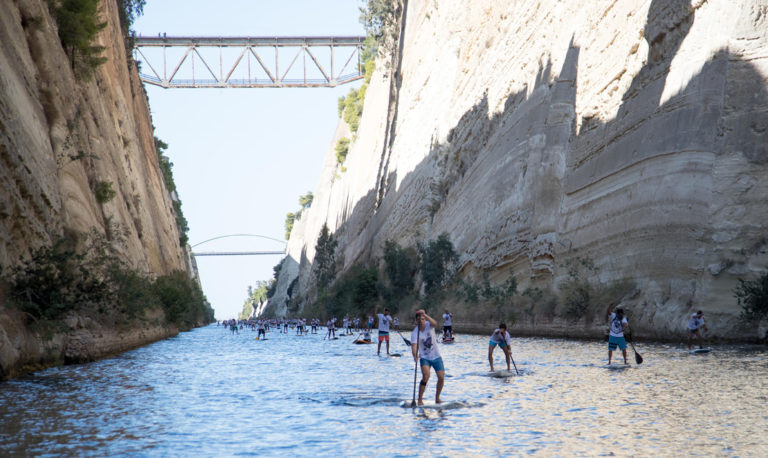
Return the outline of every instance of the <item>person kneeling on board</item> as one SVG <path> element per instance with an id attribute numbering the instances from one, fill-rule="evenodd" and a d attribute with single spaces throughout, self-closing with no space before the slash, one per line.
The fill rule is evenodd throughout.
<path id="1" fill-rule="evenodd" d="M 510 366 L 511 350 L 510 348 L 511 344 L 511 337 L 507 331 L 507 327 L 504 323 L 500 323 L 499 327 L 493 332 L 490 338 L 489 345 L 488 358 L 490 365 L 490 371 L 494 372 L 493 357 L 493 353 L 497 344 L 503 351 L 506 359 L 507 371 L 511 370 Z"/>
<path id="2" fill-rule="evenodd" d="M 433 367 L 438 378 L 435 397 L 435 403 L 441 403 L 440 395 L 444 384 L 445 371 L 443 361 L 438 350 L 435 330 L 437 323 L 434 319 L 427 315 L 423 309 L 416 312 L 416 326 L 412 332 L 411 341 L 412 350 L 414 361 L 420 365 L 422 374 L 422 379 L 419 386 L 418 395 L 418 405 L 423 405 L 423 395 L 430 377 L 430 371 Z"/>

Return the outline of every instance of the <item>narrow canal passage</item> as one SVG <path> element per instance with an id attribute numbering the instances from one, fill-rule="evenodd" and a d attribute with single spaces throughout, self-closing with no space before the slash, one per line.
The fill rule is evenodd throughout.
<path id="1" fill-rule="evenodd" d="M 447 368 L 442 409 L 404 408 L 412 399 L 414 364 L 402 339 L 393 333 L 392 350 L 403 353 L 402 357 L 377 357 L 375 345 L 352 345 L 353 336 L 330 341 L 320 335 L 268 334 L 268 340 L 255 341 L 255 332 L 245 330 L 236 335 L 214 324 L 107 360 L 82 365 L 54 368 L 0 384 L 0 455 L 139 455 L 143 456 L 314 455 L 558 455 L 714 455 L 765 456 L 768 451 L 768 351 L 758 346 L 717 346 L 706 355 L 691 355 L 680 345 L 638 344 L 645 363 L 622 370 L 606 369 L 606 343 L 549 339 L 513 339 L 512 355 L 524 375 L 506 378 L 488 377 L 487 336 L 457 335 L 456 343 L 439 347 Z M 431 377 L 425 398 L 434 396 L 435 377 Z M 503 356 L 496 351 L 496 369 L 504 367 Z"/>

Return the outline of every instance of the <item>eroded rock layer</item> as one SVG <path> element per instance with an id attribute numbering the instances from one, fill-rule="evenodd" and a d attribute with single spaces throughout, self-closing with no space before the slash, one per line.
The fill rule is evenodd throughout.
<path id="1" fill-rule="evenodd" d="M 131 69 L 118 22 L 117 1 L 100 1 L 101 14 L 107 25 L 94 44 L 104 47 L 105 63 L 97 68 L 90 77 L 75 72 L 60 43 L 55 23 L 44 0 L 10 0 L 0 2 L 0 266 L 11 268 L 37 248 L 50 245 L 58 239 L 82 240 L 79 234 L 95 233 L 107 235 L 124 260 L 138 271 L 152 275 L 161 275 L 177 270 L 189 270 L 186 251 L 181 247 L 171 198 L 165 188 L 154 144 L 153 131 L 146 96 L 135 71 Z M 77 338 L 70 342 L 49 343 L 23 329 L 19 316 L 0 306 L 0 368 L 18 367 L 56 358 L 78 360 L 126 349 L 166 336 L 175 331 L 160 327 L 136 331 L 80 327 Z M 109 183 L 116 195 L 100 203 L 96 196 L 99 183 Z M 75 342 L 90 342 L 79 346 L 86 352 L 78 356 Z"/>
<path id="2" fill-rule="evenodd" d="M 342 172 L 336 165 L 332 146 L 311 208 L 296 222 L 289 245 L 288 276 L 271 302 L 279 309 L 287 298 L 286 289 L 297 274 L 302 298 L 312 298 L 311 262 L 318 233 L 325 222 L 337 235 L 343 268 L 379 257 L 385 240 L 394 240 L 407 248 L 447 232 L 460 256 L 459 278 L 476 282 L 484 272 L 497 285 L 513 273 L 522 289 L 540 288 L 544 298 L 519 300 L 509 312 L 516 332 L 544 335 L 596 336 L 604 332 L 606 311 L 620 303 L 626 307 L 637 335 L 668 339 L 683 335 L 688 313 L 703 308 L 714 336 L 735 339 L 754 337 L 755 326 L 738 322 L 739 308 L 732 294 L 738 280 L 764 272 L 768 263 L 768 37 L 768 4 L 765 0 L 717 1 L 695 0 L 612 0 L 584 2 L 526 0 L 513 2 L 436 0 L 407 3 L 401 55 L 393 64 L 396 76 L 388 78 L 381 64 L 367 92 L 362 122 Z M 589 302 L 580 317 L 567 317 L 564 285 L 577 278 L 609 293 Z M 485 329 L 497 319 L 490 308 L 453 298 L 446 303 L 468 328 Z"/>

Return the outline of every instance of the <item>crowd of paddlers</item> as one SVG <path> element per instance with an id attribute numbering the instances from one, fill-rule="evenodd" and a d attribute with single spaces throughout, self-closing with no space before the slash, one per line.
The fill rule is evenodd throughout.
<path id="1" fill-rule="evenodd" d="M 419 384 L 418 397 L 419 406 L 423 403 L 422 396 L 433 368 L 438 380 L 436 389 L 435 402 L 439 403 L 444 380 L 445 368 L 438 348 L 437 343 L 449 344 L 454 342 L 452 315 L 446 310 L 442 316 L 443 320 L 442 337 L 438 340 L 436 333 L 438 322 L 423 310 L 418 310 L 415 316 L 416 324 L 409 340 L 400 334 L 406 344 L 411 347 L 414 361 L 421 368 L 422 378 Z M 377 305 L 373 314 L 368 316 L 365 322 L 358 318 L 346 317 L 339 321 L 334 316 L 325 322 L 325 339 L 336 339 L 337 321 L 341 330 L 340 336 L 347 336 L 359 333 L 354 343 L 365 344 L 372 344 L 371 331 L 378 320 L 378 340 L 377 355 L 381 354 L 382 344 L 386 344 L 386 354 L 390 356 L 389 333 L 391 327 L 398 332 L 398 319 L 391 316 L 388 309 L 379 314 Z M 266 338 L 266 332 L 271 329 L 276 329 L 281 333 L 294 332 L 298 335 L 317 334 L 322 321 L 316 318 L 277 318 L 267 319 L 251 318 L 246 320 L 230 320 L 222 322 L 233 334 L 247 328 L 258 332 L 257 340 Z M 620 349 L 625 367 L 629 365 L 627 354 L 627 342 L 623 334 L 628 331 L 628 322 L 621 307 L 617 307 L 609 316 L 608 363 L 611 367 L 613 352 Z M 510 361 L 515 368 L 515 374 L 519 373 L 511 354 L 511 337 L 504 323 L 500 323 L 490 336 L 488 347 L 488 359 L 491 371 L 494 371 L 493 353 L 497 345 L 503 352 L 506 360 L 507 372 L 511 370 Z M 689 351 L 693 351 L 692 346 L 694 338 L 698 338 L 699 351 L 708 351 L 703 348 L 701 330 L 707 330 L 701 310 L 690 316 L 687 325 Z M 638 365 L 644 361 L 629 340 L 635 353 L 635 360 Z M 414 393 L 416 389 L 414 377 Z"/>

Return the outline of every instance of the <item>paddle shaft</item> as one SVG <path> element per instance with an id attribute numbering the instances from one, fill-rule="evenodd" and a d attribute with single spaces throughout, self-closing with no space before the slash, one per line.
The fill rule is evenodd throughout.
<path id="1" fill-rule="evenodd" d="M 416 385 L 418 366 L 418 346 L 420 335 L 420 329 L 418 321 L 417 324 L 417 330 L 416 353 L 414 373 L 413 390 L 412 407 L 416 407 Z M 406 339 L 403 337 L 404 341 Z"/>
<path id="2" fill-rule="evenodd" d="M 511 349 L 509 352 L 510 359 L 515 369 L 516 374 L 519 375 L 519 372 L 517 368 L 513 358 L 511 354 Z"/>
<path id="3" fill-rule="evenodd" d="M 411 342 L 402 335 L 398 329 L 396 329 L 396 331 L 404 341 L 406 345 L 410 347 L 411 346 Z"/>

